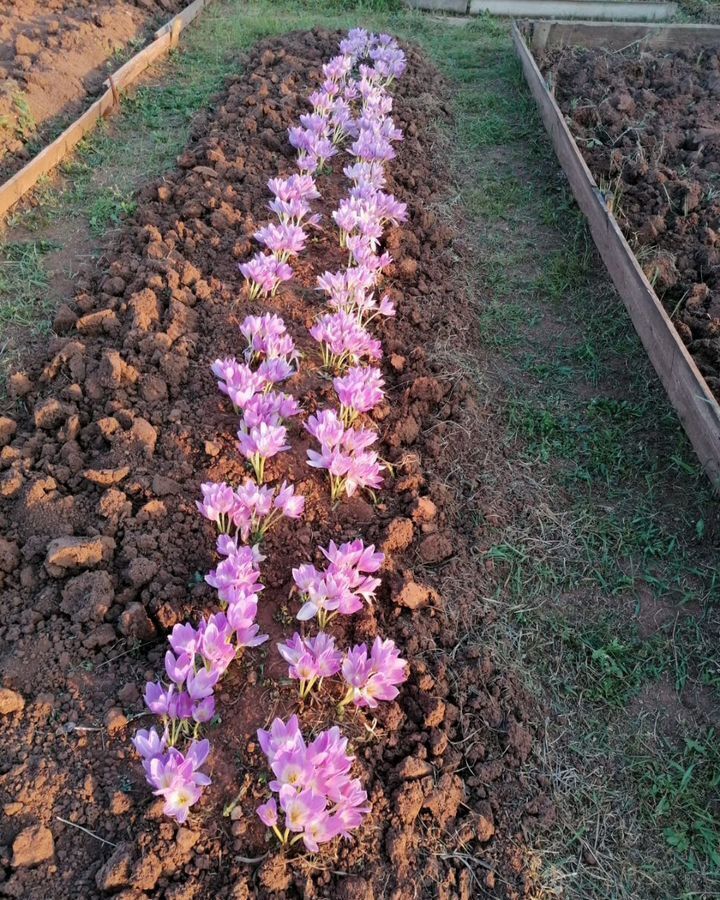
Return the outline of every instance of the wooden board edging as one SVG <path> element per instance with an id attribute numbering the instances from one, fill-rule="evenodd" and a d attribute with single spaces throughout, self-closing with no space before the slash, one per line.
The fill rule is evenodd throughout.
<path id="1" fill-rule="evenodd" d="M 580 18 L 611 20 L 625 19 L 630 20 L 661 21 L 674 17 L 678 8 L 676 2 L 652 2 L 652 0 L 471 0 L 469 10 L 470 14 L 479 14 L 484 12 L 505 17 L 530 16 L 546 16 L 554 18 L 565 16 Z"/>
<path id="2" fill-rule="evenodd" d="M 700 24 L 653 24 L 645 22 L 617 22 L 610 26 L 603 22 L 577 21 L 557 19 L 522 21 L 521 33 L 531 50 L 539 50 L 551 47 L 577 46 L 587 48 L 601 48 L 612 51 L 628 48 L 632 45 L 642 43 L 643 47 L 655 49 L 678 49 L 701 46 L 717 48 L 720 44 L 720 26 Z"/>
<path id="3" fill-rule="evenodd" d="M 0 219 L 4 216 L 21 198 L 37 184 L 40 179 L 51 172 L 97 124 L 99 120 L 119 105 L 122 91 L 135 81 L 154 61 L 177 45 L 180 32 L 197 17 L 200 12 L 212 0 L 195 0 L 155 33 L 155 39 L 131 58 L 105 81 L 107 88 L 102 95 L 54 140 L 0 186 Z"/>
<path id="4" fill-rule="evenodd" d="M 433 12 L 449 12 L 464 15 L 480 15 L 486 12 L 494 15 L 508 17 L 526 17 L 548 16 L 554 19 L 563 16 L 570 16 L 580 19 L 597 19 L 612 20 L 633 19 L 645 21 L 659 21 L 671 18 L 677 13 L 678 6 L 674 0 L 406 0 L 407 4 L 412 8 Z"/>
<path id="5" fill-rule="evenodd" d="M 551 94 L 517 24 L 513 23 L 512 38 L 530 89 L 538 105 L 543 122 L 580 208 L 587 218 L 594 241 L 652 363 L 682 423 L 703 468 L 716 488 L 720 490 L 720 406 L 712 394 L 637 261 L 614 218 L 609 211 L 601 193 L 575 142 L 555 99 Z"/>

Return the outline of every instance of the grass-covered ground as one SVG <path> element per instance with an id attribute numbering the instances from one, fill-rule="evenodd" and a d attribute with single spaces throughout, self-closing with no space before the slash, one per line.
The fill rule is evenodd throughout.
<path id="1" fill-rule="evenodd" d="M 494 633 L 482 637 L 547 702 L 548 721 L 540 766 L 557 807 L 557 821 L 533 846 L 544 896 L 595 897 L 720 897 L 720 744 L 711 726 L 720 719 L 720 658 L 718 651 L 717 505 L 571 200 L 514 56 L 507 23 L 485 18 L 463 26 L 379 5 L 327 6 L 216 0 L 184 36 L 180 51 L 125 103 L 122 114 L 93 135 L 57 180 L 41 187 L 35 205 L 15 214 L 0 250 L 0 348 L 9 365 L 29 333 L 47 330 L 54 305 L 61 300 L 79 256 L 102 244 L 133 205 L 139 183 L 171 166 L 187 140 L 191 121 L 238 68 L 241 51 L 263 36 L 294 28 L 363 26 L 391 30 L 424 46 L 451 84 L 457 127 L 443 138 L 449 146 L 449 197 L 440 213 L 465 221 L 465 278 L 485 337 L 474 358 L 454 361 L 475 383 L 484 424 L 497 438 L 491 450 L 467 445 L 453 489 L 486 497 L 488 542 L 477 550 L 497 575 L 497 593 L 482 600 L 496 609 Z"/>

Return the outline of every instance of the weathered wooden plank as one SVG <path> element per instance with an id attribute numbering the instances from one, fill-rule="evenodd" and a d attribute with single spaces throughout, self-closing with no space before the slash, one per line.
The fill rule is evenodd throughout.
<path id="1" fill-rule="evenodd" d="M 500 16 L 536 16 L 588 18 L 608 20 L 661 21 L 671 18 L 677 13 L 677 4 L 673 2 L 651 2 L 651 0 L 471 0 L 469 11 L 472 15 L 487 12 Z"/>
<path id="2" fill-rule="evenodd" d="M 12 206 L 44 176 L 50 173 L 72 150 L 86 134 L 94 128 L 98 120 L 109 112 L 114 103 L 112 90 L 108 90 L 50 144 L 39 153 L 0 187 L 0 218 L 4 215 Z"/>
<path id="3" fill-rule="evenodd" d="M 155 32 L 155 37 L 158 38 L 167 33 L 171 33 L 173 29 L 179 27 L 181 32 L 186 27 L 197 17 L 204 7 L 209 4 L 212 0 L 195 0 L 184 9 Z"/>
<path id="4" fill-rule="evenodd" d="M 681 340 L 620 230 L 578 149 L 561 112 L 550 92 L 515 22 L 512 37 L 530 89 L 538 105 L 544 123 L 579 206 L 587 218 L 595 243 L 656 371 L 661 380 L 705 471 L 716 487 L 720 490 L 720 407 Z"/>
<path id="5" fill-rule="evenodd" d="M 115 72 L 112 76 L 113 83 L 118 91 L 125 89 L 132 83 L 154 62 L 162 55 L 168 52 L 170 48 L 172 37 L 171 32 L 165 32 L 161 37 L 157 38 L 150 44 L 136 54 Z"/>
<path id="6" fill-rule="evenodd" d="M 594 22 L 560 21 L 534 21 L 524 24 L 523 30 L 526 40 L 534 50 L 558 46 L 577 46 L 591 48 L 600 47 L 607 50 L 618 50 L 640 41 L 648 48 L 657 49 L 697 47 L 720 47 L 720 26 L 700 24 L 678 25 L 657 25 L 641 23 L 620 23 L 612 25 Z"/>

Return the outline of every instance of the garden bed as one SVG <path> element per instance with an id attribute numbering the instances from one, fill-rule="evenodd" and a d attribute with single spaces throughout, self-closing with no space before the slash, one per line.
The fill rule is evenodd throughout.
<path id="1" fill-rule="evenodd" d="M 717 100 L 720 83 L 720 42 L 716 51 L 694 46 L 675 51 L 647 49 L 640 42 L 611 55 L 602 48 L 551 48 L 539 57 L 542 72 L 553 83 L 555 96 L 588 165 L 610 197 L 611 207 L 645 271 L 715 396 L 720 400 L 720 238 L 716 232 L 720 215 L 720 109 Z"/>
<path id="2" fill-rule="evenodd" d="M 532 756 L 539 711 L 513 674 L 500 668 L 477 638 L 490 611 L 481 604 L 487 577 L 474 552 L 475 528 L 461 517 L 442 480 L 454 463 L 445 429 L 470 403 L 464 379 L 447 374 L 436 351 L 450 330 L 474 338 L 467 298 L 455 273 L 454 227 L 437 213 L 447 196 L 446 167 L 438 124 L 449 116 L 440 76 L 416 50 L 407 47 L 408 69 L 395 88 L 394 119 L 406 136 L 388 170 L 388 189 L 408 205 L 409 220 L 384 238 L 395 260 L 387 284 L 399 314 L 375 327 L 383 346 L 387 400 L 372 414 L 380 434 L 380 456 L 392 465 L 377 501 L 356 495 L 332 506 L 325 476 L 304 464 L 310 439 L 300 426 L 290 429 L 291 451 L 269 461 L 269 481 L 292 480 L 307 502 L 302 521 L 283 524 L 265 540 L 259 624 L 272 640 L 233 663 L 217 693 L 217 718 L 207 730 L 213 749 L 207 770 L 214 781 L 182 828 L 163 816 L 161 799 L 153 803 L 130 739 L 137 727 L 149 727 L 140 690 L 161 671 L 168 629 L 213 611 L 218 601 L 201 577 L 214 563 L 214 531 L 195 509 L 202 481 L 240 481 L 246 473 L 236 447 L 237 418 L 217 390 L 210 363 L 241 351 L 238 325 L 248 313 L 279 313 L 304 356 L 300 371 L 286 385 L 308 414 L 332 401 L 332 384 L 322 374 L 308 328 L 322 307 L 315 276 L 344 264 L 333 228 L 318 231 L 290 283 L 266 302 L 246 302 L 238 267 L 253 251 L 251 236 L 267 218 L 267 179 L 291 172 L 294 152 L 286 136 L 322 79 L 320 65 L 336 53 L 340 34 L 314 30 L 265 41 L 253 50 L 245 70 L 202 121 L 176 170 L 140 192 L 138 210 L 97 269 L 81 277 L 74 303 L 59 310 L 49 353 L 10 379 L 17 407 L 2 424 L 2 568 L 4 585 L 0 651 L 5 755 L 1 766 L 0 889 L 6 896 L 41 897 L 90 897 L 121 891 L 123 897 L 308 897 L 521 896 L 532 891 L 532 875 L 524 848 L 527 832 L 553 818 L 552 806 L 525 769 Z M 347 712 L 342 723 L 357 759 L 354 769 L 373 803 L 371 813 L 350 841 L 331 841 L 318 856 L 278 850 L 254 812 L 268 796 L 256 730 L 298 709 L 296 689 L 274 646 L 288 635 L 297 605 L 288 599 L 294 566 L 319 559 L 315 548 L 358 538 L 385 552 L 377 603 L 339 628 L 343 644 L 392 637 L 409 661 L 409 677 L 396 700 L 368 714 Z M 321 178 L 323 224 L 348 188 L 339 165 Z M 314 732 L 335 723 L 335 705 L 313 702 L 299 709 L 304 729 Z M 24 835 L 36 838 L 37 866 L 24 850 Z M 437 592 L 439 572 L 457 593 Z"/>
<path id="3" fill-rule="evenodd" d="M 637 25 L 605 27 L 559 23 L 530 23 L 523 29 L 534 50 L 534 62 L 517 27 L 515 39 L 527 76 L 579 202 L 589 219 L 595 240 L 653 362 L 709 476 L 716 484 L 720 478 L 720 288 L 720 260 L 715 245 L 718 124 L 712 87 L 718 63 L 719 31 L 691 26 L 662 29 Z"/>
<path id="4" fill-rule="evenodd" d="M 30 154 L 28 147 L 49 135 L 58 121 L 67 121 L 81 111 L 87 99 L 101 92 L 111 58 L 146 35 L 159 20 L 165 19 L 185 6 L 184 0 L 126 0 L 122 2 L 75 0 L 62 0 L 51 5 L 35 0 L 23 0 L 9 5 L 0 18 L 0 180 L 5 180 L 26 162 Z"/>

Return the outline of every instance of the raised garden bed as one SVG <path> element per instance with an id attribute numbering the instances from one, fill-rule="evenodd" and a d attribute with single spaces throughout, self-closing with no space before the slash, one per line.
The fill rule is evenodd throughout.
<path id="1" fill-rule="evenodd" d="M 587 216 L 596 244 L 629 311 L 634 324 L 703 465 L 714 484 L 720 484 L 720 253 L 716 231 L 720 209 L 717 194 L 720 171 L 720 121 L 716 97 L 720 46 L 720 29 L 702 26 L 606 26 L 575 23 L 532 23 L 514 27 L 514 39 L 526 76 L 579 205 Z"/>
<path id="2" fill-rule="evenodd" d="M 171 628 L 216 613 L 219 595 L 202 578 L 217 563 L 215 530 L 196 510 L 203 482 L 241 483 L 251 474 L 237 447 L 238 416 L 216 386 L 215 359 L 242 355 L 246 342 L 238 327 L 250 313 L 281 315 L 303 360 L 283 387 L 302 404 L 301 421 L 338 401 L 309 329 L 327 309 L 316 278 L 348 264 L 331 215 L 350 186 L 339 163 L 318 176 L 320 224 L 287 281 L 272 296 L 248 302 L 239 268 L 259 249 L 252 236 L 268 221 L 269 179 L 296 172 L 296 153 L 287 136 L 323 79 L 321 65 L 336 54 L 341 34 L 317 30 L 264 41 L 206 118 L 174 170 L 139 193 L 138 208 L 97 268 L 80 277 L 74 303 L 59 312 L 48 352 L 10 380 L 20 415 L 2 420 L 2 565 L 5 611 L 0 634 L 4 760 L 1 775 L 5 894 L 36 898 L 89 896 L 228 897 L 412 897 L 416 892 L 465 899 L 485 892 L 518 897 L 532 888 L 522 846 L 527 832 L 553 813 L 543 789 L 522 770 L 532 752 L 537 708 L 514 674 L 501 668 L 474 636 L 481 624 L 482 569 L 476 560 L 474 530 L 455 507 L 442 479 L 454 460 L 444 430 L 470 401 L 463 377 L 446 375 L 433 349 L 449 329 L 473 337 L 468 297 L 455 279 L 454 231 L 433 208 L 447 198 L 447 170 L 435 126 L 448 115 L 442 79 L 417 49 L 405 47 L 409 67 L 394 88 L 393 119 L 405 136 L 386 168 L 387 190 L 408 207 L 406 223 L 386 229 L 381 247 L 393 256 L 382 285 L 397 307 L 397 316 L 372 322 L 373 336 L 382 343 L 386 399 L 361 421 L 378 434 L 376 447 L 384 466 L 381 491 L 331 499 L 326 472 L 306 465 L 317 443 L 299 423 L 288 427 L 288 449 L 271 458 L 262 476 L 273 486 L 288 480 L 306 503 L 300 521 L 282 521 L 264 539 L 257 623 L 270 640 L 232 662 L 214 693 L 215 715 L 204 731 L 213 748 L 203 770 L 212 780 L 180 828 L 162 797 L 153 802 L 130 737 L 153 724 L 140 696 L 146 682 L 161 676 Z M 327 564 L 317 548 L 359 539 L 384 553 L 375 600 L 333 627 L 342 648 L 383 638 L 393 639 L 409 665 L 398 697 L 372 709 L 337 710 L 337 686 L 303 704 L 276 646 L 298 627 L 293 567 Z M 287 720 L 295 712 L 307 737 L 340 723 L 356 758 L 352 771 L 368 795 L 370 810 L 349 841 L 334 837 L 317 857 L 280 846 L 255 813 L 268 799 L 268 763 L 255 735 L 278 717 Z M 451 597 L 438 593 L 438 568 L 458 586 Z"/>
<path id="3" fill-rule="evenodd" d="M 6 180 L 28 160 L 29 149 L 52 132 L 54 123 L 66 121 L 84 108 L 87 98 L 100 94 L 114 55 L 143 40 L 153 25 L 168 19 L 186 5 L 185 0 L 119 0 L 56 0 L 52 4 L 41 0 L 9 1 L 0 13 L 0 180 Z"/>

